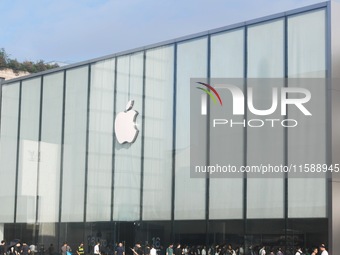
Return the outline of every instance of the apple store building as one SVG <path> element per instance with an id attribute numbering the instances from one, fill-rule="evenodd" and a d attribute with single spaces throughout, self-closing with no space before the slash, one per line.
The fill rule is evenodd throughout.
<path id="1" fill-rule="evenodd" d="M 161 254 L 170 243 L 214 248 L 218 245 L 231 244 L 233 248 L 242 247 L 240 254 L 249 254 L 250 248 L 265 246 L 267 253 L 281 249 L 286 254 L 295 254 L 297 247 L 310 250 L 322 243 L 334 254 L 340 250 L 340 243 L 336 241 L 340 234 L 340 180 L 337 176 L 340 160 L 340 83 L 336 81 L 340 76 L 340 4 L 329 1 L 252 20 L 63 67 L 1 82 L 0 103 L 0 239 L 10 240 L 18 239 L 41 248 L 54 244 L 57 252 L 65 240 L 74 251 L 82 240 L 88 253 L 98 240 L 106 254 L 113 254 L 116 242 L 124 242 L 126 249 L 139 241 L 143 246 L 154 245 Z M 191 134 L 198 131 L 191 120 L 193 95 L 190 91 L 192 78 L 212 79 L 219 78 L 295 78 L 322 79 L 323 83 L 307 88 L 310 96 L 302 103 L 288 106 L 288 118 L 292 119 L 301 109 L 310 112 L 309 121 L 299 121 L 299 125 L 281 125 L 279 129 L 271 129 L 254 122 L 269 116 L 253 116 L 254 108 L 261 108 L 261 102 L 254 102 L 253 110 L 244 115 L 245 122 L 233 129 L 225 124 L 224 133 L 218 141 L 206 132 L 200 134 L 209 142 L 207 146 L 195 147 Z M 233 166 L 258 166 L 267 165 L 289 167 L 312 174 L 320 169 L 329 171 L 321 177 L 290 178 L 286 172 L 272 178 L 224 177 L 215 178 L 209 173 L 202 178 L 191 175 L 191 158 L 196 152 L 212 159 L 211 147 L 224 142 L 223 149 L 218 151 Z M 205 95 L 210 101 L 208 111 L 214 107 L 214 87 L 205 83 L 206 88 L 196 89 L 195 93 Z M 221 99 L 226 105 L 232 99 L 221 93 Z M 244 90 L 244 97 L 250 97 L 251 91 Z M 276 119 L 282 118 L 278 107 Z M 253 92 L 262 93 L 262 87 Z"/>

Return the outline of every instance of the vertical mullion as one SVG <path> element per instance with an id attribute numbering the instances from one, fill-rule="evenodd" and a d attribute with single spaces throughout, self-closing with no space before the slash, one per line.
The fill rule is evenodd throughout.
<path id="1" fill-rule="evenodd" d="M 141 147 L 141 167 L 140 194 L 140 219 L 138 220 L 142 221 L 143 209 L 143 198 L 144 178 L 144 155 L 145 149 L 144 151 L 145 141 L 145 115 L 146 117 L 145 110 L 145 94 L 146 74 L 146 51 L 144 51 L 143 54 L 143 78 L 142 85 L 143 83 L 142 96 L 142 128 Z"/>
<path id="2" fill-rule="evenodd" d="M 205 212 L 206 230 L 205 228 L 206 234 L 206 247 L 209 247 L 209 210 L 210 202 L 209 198 L 210 192 L 210 176 L 208 172 L 206 174 L 206 192 L 205 190 L 206 195 L 205 199 L 206 199 Z M 208 96 L 207 109 L 208 107 L 207 112 L 208 112 L 207 116 L 206 129 L 206 165 L 209 166 L 210 164 L 210 115 L 211 117 L 210 108 L 210 99 Z M 207 72 L 208 84 L 210 84 L 211 72 L 211 35 L 209 34 L 207 38 Z"/>
<path id="3" fill-rule="evenodd" d="M 91 86 L 91 64 L 89 64 L 88 67 L 88 75 L 87 94 L 87 102 L 86 131 L 86 138 L 85 144 L 86 142 L 85 155 L 85 168 L 84 179 L 85 177 L 84 186 L 84 210 L 83 219 L 84 225 L 86 221 L 87 203 L 87 194 L 88 174 L 88 165 L 89 145 L 89 138 L 90 112 L 90 106 Z M 83 240 L 85 240 L 85 236 L 83 236 Z M 82 232 L 85 233 L 85 231 Z"/>
<path id="4" fill-rule="evenodd" d="M 172 183 L 171 188 L 172 186 L 171 195 L 172 199 L 171 200 L 171 231 L 170 236 L 173 241 L 174 239 L 174 225 L 175 203 L 175 189 L 176 183 L 175 183 L 176 161 L 176 117 L 177 95 L 177 50 L 178 44 L 174 42 L 174 61 L 173 66 L 174 64 L 173 77 L 173 108 L 173 123 L 172 130 L 173 128 L 172 141 Z"/>
<path id="5" fill-rule="evenodd" d="M 111 214 L 110 218 L 112 222 L 113 221 L 114 199 L 114 192 L 115 172 L 115 128 L 114 130 L 115 124 L 114 125 L 115 120 L 116 112 L 116 108 L 117 88 L 117 63 L 118 65 L 117 56 L 115 59 L 114 82 L 113 99 L 114 100 L 113 105 L 113 111 L 114 115 L 112 129 L 113 134 L 112 145 L 112 165 L 111 192 Z"/>
<path id="6" fill-rule="evenodd" d="M 42 120 L 43 92 L 43 85 L 44 75 L 42 75 L 40 79 L 40 102 L 39 117 L 38 144 L 38 155 L 37 174 L 37 178 L 36 197 L 36 208 L 35 206 L 36 214 L 35 221 L 36 225 L 38 223 L 39 213 L 39 192 L 40 172 L 40 158 L 41 154 L 40 149 L 41 151 L 41 146 Z M 35 239 L 35 243 L 38 243 L 38 228 L 35 227 L 35 234 L 34 232 Z"/>
<path id="7" fill-rule="evenodd" d="M 248 26 L 245 26 L 244 29 L 244 75 L 244 88 L 243 86 L 245 99 L 244 102 L 244 109 L 247 109 L 247 97 L 248 99 L 247 90 L 248 66 Z M 243 198 L 244 196 L 243 205 L 243 213 L 244 231 L 244 235 L 247 235 L 247 182 L 247 173 L 244 173 L 243 184 Z M 246 166 L 247 164 L 247 142 L 248 144 L 247 137 L 248 139 L 247 132 L 247 125 L 244 129 L 243 152 L 244 153 L 243 157 L 243 165 Z M 247 120 L 247 111 L 245 111 L 244 117 L 246 122 Z"/>
<path id="8" fill-rule="evenodd" d="M 287 16 L 285 16 L 284 21 L 284 87 L 288 87 L 288 20 Z M 285 240 L 287 240 L 288 234 L 287 230 L 288 228 L 288 184 L 289 186 L 288 177 L 288 173 L 285 173 L 284 176 L 284 219 L 285 231 L 284 229 Z M 288 128 L 284 126 L 284 165 L 288 166 Z M 287 115 L 283 118 L 287 119 L 288 115 L 288 106 L 286 106 L 286 111 Z M 285 253 L 287 250 L 287 242 L 285 242 L 285 249 L 284 247 Z"/>
<path id="9" fill-rule="evenodd" d="M 63 186 L 63 168 L 64 154 L 65 126 L 66 98 L 66 77 L 67 73 L 65 69 L 64 71 L 63 84 L 63 90 L 62 117 L 62 121 L 61 140 L 61 145 L 60 170 L 60 174 L 59 193 L 59 201 L 58 230 L 58 243 L 60 243 L 61 233 L 62 204 Z"/>
<path id="10" fill-rule="evenodd" d="M 12 222 L 16 223 L 17 211 L 18 189 L 18 182 L 19 164 L 19 160 L 20 142 L 20 134 L 21 122 L 21 118 L 22 92 L 22 81 L 20 81 L 19 90 L 19 99 L 18 114 L 18 118 L 17 137 L 17 142 L 16 161 L 16 167 L 15 188 L 14 207 L 14 221 Z"/>

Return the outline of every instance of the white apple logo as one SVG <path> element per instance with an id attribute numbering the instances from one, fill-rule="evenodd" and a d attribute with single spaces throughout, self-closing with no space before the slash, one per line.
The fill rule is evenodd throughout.
<path id="1" fill-rule="evenodd" d="M 134 110 L 131 110 L 134 104 L 134 100 L 130 100 L 127 104 L 126 106 L 126 110 L 123 112 L 119 112 L 116 117 L 115 122 L 115 132 L 117 140 L 120 144 L 127 143 L 133 143 L 137 137 L 139 130 L 137 129 L 135 121 L 138 114 L 138 112 Z"/>

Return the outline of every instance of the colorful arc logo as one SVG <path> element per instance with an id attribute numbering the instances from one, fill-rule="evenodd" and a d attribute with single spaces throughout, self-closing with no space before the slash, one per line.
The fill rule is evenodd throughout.
<path id="1" fill-rule="evenodd" d="M 215 104 L 217 103 L 216 96 L 218 100 L 220 105 L 222 106 L 222 102 L 221 98 L 219 94 L 211 85 L 201 82 L 197 82 L 197 83 L 202 85 L 208 88 L 208 89 L 203 88 L 199 87 L 196 88 L 199 89 L 203 91 L 208 94 L 214 103 Z"/>

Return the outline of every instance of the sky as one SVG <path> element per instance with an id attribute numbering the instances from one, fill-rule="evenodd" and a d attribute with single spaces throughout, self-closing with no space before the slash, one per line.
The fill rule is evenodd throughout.
<path id="1" fill-rule="evenodd" d="M 11 59 L 35 61 L 43 60 L 48 63 L 55 61 L 71 64 L 156 43 L 253 19 L 325 1 L 315 0 L 18 0 L 0 0 L 1 19 L 0 24 L 1 35 L 0 40 L 0 47 L 5 49 Z"/>

